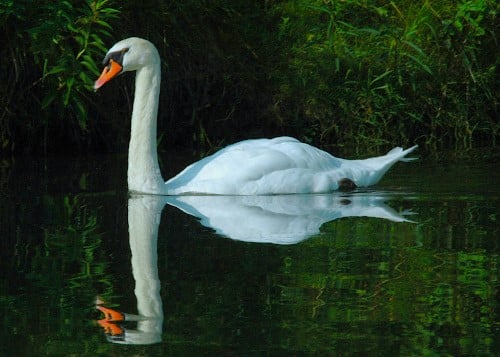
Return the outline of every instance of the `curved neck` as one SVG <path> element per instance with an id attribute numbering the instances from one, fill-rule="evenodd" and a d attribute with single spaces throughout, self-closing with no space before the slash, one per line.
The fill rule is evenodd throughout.
<path id="1" fill-rule="evenodd" d="M 135 84 L 135 92 L 131 125 L 131 134 L 129 146 L 128 165 L 128 187 L 130 191 L 149 193 L 161 193 L 165 185 L 159 167 L 157 156 L 156 136 L 157 132 L 157 118 L 159 97 L 161 76 L 160 61 L 159 56 L 151 65 L 143 67 L 137 70 Z"/>

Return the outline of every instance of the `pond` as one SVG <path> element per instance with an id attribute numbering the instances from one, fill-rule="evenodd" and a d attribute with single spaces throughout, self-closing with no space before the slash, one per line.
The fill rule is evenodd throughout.
<path id="1" fill-rule="evenodd" d="M 295 354 L 367 355 L 493 355 L 500 350 L 500 288 L 499 162 L 433 162 L 429 160 L 397 164 L 376 187 L 347 193 L 252 197 L 163 197 L 127 195 L 126 186 L 126 157 L 60 157 L 48 159 L 20 158 L 0 162 L 1 257 L 0 302 L 2 317 L 0 355 L 189 355 L 197 353 L 225 355 Z M 180 157 L 165 178 L 189 161 Z"/>

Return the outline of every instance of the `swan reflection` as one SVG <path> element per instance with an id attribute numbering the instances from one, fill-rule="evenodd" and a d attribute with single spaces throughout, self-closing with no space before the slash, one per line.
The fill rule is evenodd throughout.
<path id="1" fill-rule="evenodd" d="M 105 307 L 104 302 L 98 298 L 96 302 L 96 308 L 104 314 L 104 318 L 97 322 L 103 329 L 109 342 L 124 344 L 151 344 L 161 342 L 163 319 L 162 303 L 160 295 L 160 284 L 157 263 L 157 241 L 161 212 L 166 202 L 164 197 L 146 196 L 133 196 L 128 201 L 128 216 L 129 242 L 132 255 L 131 259 L 132 271 L 135 282 L 135 288 L 134 292 L 136 296 L 138 314 L 128 314 Z M 135 328 L 131 328 L 131 322 L 137 322 Z"/>
<path id="2" fill-rule="evenodd" d="M 132 255 L 131 262 L 134 279 L 138 314 L 128 314 L 105 307 L 104 302 L 98 299 L 95 306 L 104 314 L 104 318 L 98 321 L 110 342 L 125 344 L 149 344 L 161 342 L 163 315 L 157 264 L 157 239 L 162 210 L 167 203 L 199 219 L 201 224 L 212 229 L 218 234 L 233 239 L 248 242 L 282 244 L 295 244 L 319 233 L 322 224 L 344 217 L 373 217 L 398 222 L 410 222 L 404 217 L 408 212 L 399 213 L 384 203 L 388 197 L 378 193 L 348 194 L 252 196 L 171 196 L 133 195 L 129 198 L 128 207 L 129 242 Z M 135 325 L 131 325 L 128 321 L 133 321 Z"/>
<path id="3" fill-rule="evenodd" d="M 345 217 L 372 217 L 385 219 L 397 222 L 409 221 L 403 216 L 408 212 L 398 213 L 383 202 L 388 198 L 378 194 L 333 194 L 282 195 L 260 196 L 174 196 L 165 198 L 169 204 L 176 207 L 188 214 L 198 218 L 203 225 L 214 230 L 217 234 L 237 240 L 259 243 L 288 244 L 295 244 L 307 238 L 320 232 L 320 228 L 324 223 Z"/>

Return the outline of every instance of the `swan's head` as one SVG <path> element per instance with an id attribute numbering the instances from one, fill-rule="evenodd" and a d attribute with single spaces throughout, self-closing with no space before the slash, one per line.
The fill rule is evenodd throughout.
<path id="1" fill-rule="evenodd" d="M 104 69 L 100 76 L 96 81 L 93 88 L 96 90 L 121 73 L 129 71 L 134 71 L 154 64 L 159 61 L 158 51 L 152 43 L 143 39 L 135 37 L 131 37 L 118 42 L 109 49 L 103 61 Z"/>

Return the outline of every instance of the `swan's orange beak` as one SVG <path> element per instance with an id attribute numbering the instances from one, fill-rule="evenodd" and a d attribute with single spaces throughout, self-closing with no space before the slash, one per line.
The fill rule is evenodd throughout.
<path id="1" fill-rule="evenodd" d="M 98 89 L 117 75 L 122 71 L 122 66 L 117 62 L 112 59 L 110 59 L 109 64 L 103 70 L 100 76 L 95 82 L 94 86 L 94 90 Z"/>

